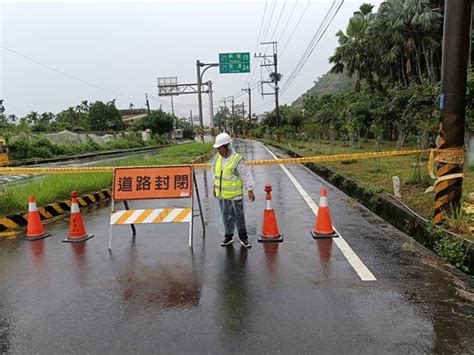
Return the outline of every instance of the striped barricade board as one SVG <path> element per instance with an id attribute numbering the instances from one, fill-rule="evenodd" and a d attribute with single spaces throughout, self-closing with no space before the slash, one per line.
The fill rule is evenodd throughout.
<path id="1" fill-rule="evenodd" d="M 192 208 L 165 208 L 163 209 L 149 209 L 127 210 L 116 211 L 111 214 L 110 224 L 113 225 L 138 224 L 167 223 L 182 223 L 191 222 L 192 216 Z"/>

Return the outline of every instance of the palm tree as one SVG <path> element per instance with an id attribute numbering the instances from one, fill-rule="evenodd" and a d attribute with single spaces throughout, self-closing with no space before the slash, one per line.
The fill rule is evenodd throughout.
<path id="1" fill-rule="evenodd" d="M 87 100 L 83 100 L 81 103 L 81 106 L 82 112 L 88 112 L 89 108 L 89 104 Z"/>
<path id="2" fill-rule="evenodd" d="M 356 74 L 357 78 L 355 87 L 358 92 L 362 81 L 364 78 L 372 89 L 374 86 L 374 63 L 375 53 L 373 53 L 373 42 L 368 33 L 369 26 L 374 16 L 372 12 L 373 6 L 369 4 L 363 4 L 350 20 L 345 33 L 340 29 L 337 33 L 338 41 L 339 45 L 336 49 L 335 54 L 329 58 L 330 62 L 335 64 L 330 71 L 334 73 L 342 73 L 345 69 L 350 76 Z"/>
<path id="3" fill-rule="evenodd" d="M 411 77 L 419 82 L 424 81 L 424 72 L 426 72 L 429 80 L 433 82 L 437 79 L 433 63 L 433 53 L 439 46 L 441 39 L 441 31 L 442 17 L 440 13 L 418 0 L 387 0 L 381 4 L 370 30 L 372 35 L 377 39 L 377 51 L 383 65 L 379 70 L 379 74 L 383 74 L 383 67 L 390 69 L 388 77 L 390 81 L 402 83 L 407 87 Z M 422 58 L 424 56 L 424 64 Z"/>

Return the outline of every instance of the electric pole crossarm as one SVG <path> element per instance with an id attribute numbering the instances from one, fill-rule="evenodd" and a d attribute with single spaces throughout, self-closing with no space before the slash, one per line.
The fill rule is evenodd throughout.
<path id="1" fill-rule="evenodd" d="M 270 42 L 259 42 L 263 45 L 267 44 L 271 44 L 273 49 L 273 54 L 271 55 L 263 54 L 255 55 L 254 58 L 263 58 L 264 62 L 259 66 L 264 67 L 273 67 L 274 71 L 270 73 L 270 81 L 261 81 L 262 89 L 262 97 L 268 95 L 275 95 L 275 102 L 276 124 L 277 128 L 279 128 L 280 115 L 279 110 L 279 88 L 278 83 L 281 79 L 281 75 L 278 71 L 277 62 L 278 64 L 277 51 L 277 41 L 272 41 Z M 274 87 L 274 94 L 264 93 L 263 88 L 263 83 L 268 84 L 272 83 Z"/>

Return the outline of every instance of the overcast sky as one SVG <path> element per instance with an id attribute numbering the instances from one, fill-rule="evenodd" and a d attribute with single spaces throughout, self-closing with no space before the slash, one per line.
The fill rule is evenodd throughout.
<path id="1" fill-rule="evenodd" d="M 280 87 L 284 86 L 334 1 L 312 0 L 304 13 L 308 1 L 298 1 L 293 11 L 294 1 L 277 1 L 271 18 L 274 0 L 254 2 L 116 2 L 41 3 L 1 2 L 0 99 L 4 99 L 5 113 L 21 116 L 31 111 L 56 113 L 83 100 L 93 101 L 98 100 L 108 101 L 115 98 L 118 108 L 128 108 L 130 101 L 137 107 L 144 107 L 146 92 L 157 97 L 157 76 L 177 76 L 180 83 L 196 83 L 196 61 L 217 62 L 219 52 L 251 52 L 252 63 L 265 8 L 267 9 L 260 41 L 278 40 L 279 71 L 283 76 Z M 335 34 L 339 29 L 345 30 L 348 20 L 363 2 L 346 0 L 312 54 L 291 85 L 281 94 L 280 103 L 290 103 L 312 86 L 313 82 L 331 68 L 328 60 L 337 45 Z M 252 64 L 252 74 L 219 74 L 216 68 L 208 69 L 203 81 L 212 80 L 214 88 L 214 107 L 218 106 L 223 98 L 240 92 L 242 88 L 255 84 L 260 78 L 259 61 Z M 189 116 L 190 109 L 197 115 L 197 96 L 183 95 L 174 98 L 176 114 Z M 252 97 L 253 112 L 260 112 L 273 109 L 273 96 L 261 97 L 259 88 L 255 87 Z M 170 97 L 150 98 L 151 107 L 171 111 Z M 271 54 L 271 48 L 258 46 L 257 52 Z M 247 107 L 247 96 L 239 95 L 234 101 L 239 104 L 244 100 Z M 289 42 L 287 42 L 300 17 L 300 23 Z M 57 69 L 63 73 L 46 68 L 38 63 Z M 204 116 L 208 118 L 208 107 L 204 106 Z M 377 5 L 381 1 L 367 1 Z M 264 70 L 263 79 L 269 76 Z M 202 101 L 207 104 L 207 94 Z M 36 63 L 20 55 L 33 59 Z"/>

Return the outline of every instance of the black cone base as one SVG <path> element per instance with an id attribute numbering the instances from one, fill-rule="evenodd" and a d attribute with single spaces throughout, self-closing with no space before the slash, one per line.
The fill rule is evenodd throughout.
<path id="1" fill-rule="evenodd" d="M 339 237 L 339 234 L 336 232 L 329 234 L 321 234 L 314 231 L 311 231 L 311 235 L 314 239 L 318 239 L 331 238 Z"/>
<path id="2" fill-rule="evenodd" d="M 258 242 L 267 243 L 278 243 L 283 242 L 283 235 L 281 234 L 276 237 L 265 237 L 261 235 L 258 238 Z"/>
<path id="3" fill-rule="evenodd" d="M 90 234 L 86 236 L 81 238 L 67 238 L 62 240 L 62 242 L 76 243 L 83 242 L 94 237 L 94 234 Z"/>

